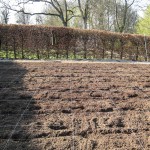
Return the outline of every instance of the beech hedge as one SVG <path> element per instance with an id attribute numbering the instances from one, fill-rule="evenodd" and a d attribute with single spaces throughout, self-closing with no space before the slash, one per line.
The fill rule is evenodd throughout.
<path id="1" fill-rule="evenodd" d="M 0 53 L 3 57 L 7 58 L 24 59 L 30 58 L 41 59 L 54 59 L 52 58 L 61 59 L 63 58 L 68 59 L 79 59 L 77 58 L 86 59 L 117 59 L 138 60 L 143 60 L 147 61 L 150 56 L 150 36 L 145 36 L 133 34 L 123 34 L 105 31 L 99 30 L 87 30 L 71 28 L 61 27 L 54 27 L 31 25 L 0 25 Z"/>

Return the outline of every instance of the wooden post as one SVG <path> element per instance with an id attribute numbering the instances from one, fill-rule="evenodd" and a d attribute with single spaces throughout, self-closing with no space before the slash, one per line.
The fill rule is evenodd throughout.
<path id="1" fill-rule="evenodd" d="M 103 49 L 102 53 L 102 57 L 104 60 L 105 56 L 105 50 L 103 46 L 103 48 L 102 51 Z"/>
<path id="2" fill-rule="evenodd" d="M 1 47 L 2 43 L 0 39 L 0 41 L 0 49 L 1 51 Z"/>
<path id="3" fill-rule="evenodd" d="M 47 58 L 48 60 L 50 56 L 49 53 L 49 49 L 47 45 Z"/>
<path id="4" fill-rule="evenodd" d="M 40 59 L 39 51 L 37 47 L 37 59 Z"/>
<path id="5" fill-rule="evenodd" d="M 123 57 L 123 47 L 121 47 L 120 57 L 121 61 Z"/>
<path id="6" fill-rule="evenodd" d="M 136 51 L 137 49 L 136 54 L 136 61 L 138 61 L 139 50 L 139 46 L 138 48 L 139 44 L 138 43 L 136 49 L 137 47 Z"/>
<path id="7" fill-rule="evenodd" d="M 87 41 L 84 41 L 84 59 L 88 58 L 87 57 L 87 49 L 86 45 Z"/>
<path id="8" fill-rule="evenodd" d="M 57 48 L 56 53 L 56 59 L 60 58 L 59 57 L 59 50 Z"/>
<path id="9" fill-rule="evenodd" d="M 121 48 L 120 57 L 121 61 L 123 57 L 123 49 L 124 51 L 123 47 L 123 43 L 124 42 L 120 41 L 121 43 Z"/>
<path id="10" fill-rule="evenodd" d="M 55 32 L 51 31 L 51 36 L 52 34 L 51 39 L 51 41 L 52 47 L 55 43 L 55 38 L 54 33 Z"/>
<path id="11" fill-rule="evenodd" d="M 74 51 L 74 59 L 76 59 L 76 50 L 75 47 L 73 53 Z"/>
<path id="12" fill-rule="evenodd" d="M 105 57 L 105 51 L 106 47 L 104 39 L 102 39 L 103 48 L 102 49 L 102 59 L 106 58 Z"/>
<path id="13" fill-rule="evenodd" d="M 16 41 L 14 36 L 13 41 L 14 39 L 13 46 L 14 56 L 15 60 L 17 58 L 16 55 Z"/>
<path id="14" fill-rule="evenodd" d="M 8 58 L 8 45 L 7 40 L 5 46 L 6 54 L 6 58 Z"/>
<path id="15" fill-rule="evenodd" d="M 24 59 L 24 52 L 23 47 L 24 47 L 23 43 L 24 39 L 23 41 L 23 34 L 22 36 L 21 43 L 22 41 L 21 45 L 21 49 L 22 59 Z"/>
<path id="16" fill-rule="evenodd" d="M 110 41 L 113 42 L 111 52 L 111 59 L 113 59 L 114 45 L 115 47 L 114 41 Z"/>
<path id="17" fill-rule="evenodd" d="M 144 38 L 145 50 L 145 61 L 149 61 L 148 55 L 147 42 L 145 34 L 144 33 Z"/>
<path id="18" fill-rule="evenodd" d="M 67 60 L 69 56 L 69 52 L 67 48 L 66 53 L 66 58 Z"/>

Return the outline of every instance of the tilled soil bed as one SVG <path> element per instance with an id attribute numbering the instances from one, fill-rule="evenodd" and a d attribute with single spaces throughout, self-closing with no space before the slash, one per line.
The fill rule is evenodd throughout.
<path id="1" fill-rule="evenodd" d="M 150 148 L 150 65 L 146 64 L 108 63 L 72 63 L 50 62 L 11 62 L 0 62 L 0 150 L 149 150 Z"/>

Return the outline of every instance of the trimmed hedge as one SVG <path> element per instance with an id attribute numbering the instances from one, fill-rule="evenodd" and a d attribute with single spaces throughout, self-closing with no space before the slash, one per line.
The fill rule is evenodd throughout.
<path id="1" fill-rule="evenodd" d="M 145 60 L 145 61 L 149 58 L 150 54 L 150 37 L 146 36 L 131 34 L 123 34 L 97 30 L 86 30 L 69 28 L 61 27 L 53 27 L 29 25 L 0 25 L 0 53 L 0 57 L 20 59 L 20 58 L 25 59 L 25 58 L 34 59 L 32 58 L 39 59 L 63 59 L 61 58 L 70 59 L 75 59 L 79 58 L 84 59 L 103 59 L 107 58 L 114 59 L 124 59 Z"/>

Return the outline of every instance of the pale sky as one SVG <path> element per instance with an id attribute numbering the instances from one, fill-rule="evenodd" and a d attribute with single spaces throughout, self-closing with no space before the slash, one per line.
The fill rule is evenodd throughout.
<path id="1" fill-rule="evenodd" d="M 35 2 L 32 4 L 25 5 L 25 10 L 28 12 L 33 12 L 31 13 L 36 12 L 43 12 L 41 11 L 45 8 L 44 7 L 43 3 L 39 2 Z M 9 24 L 15 24 L 16 22 L 16 12 L 14 11 L 10 11 L 9 22 Z M 10 6 L 12 6 L 16 4 L 16 0 L 11 0 L 9 3 Z M 32 16 L 31 19 L 31 23 L 34 23 L 35 21 L 35 16 Z M 5 1 L 10 1 L 8 0 L 2 0 Z M 14 7 L 12 8 L 16 8 L 18 7 Z"/>
<path id="2" fill-rule="evenodd" d="M 44 6 L 45 5 L 41 5 L 44 3 L 38 2 L 34 2 L 33 4 L 27 5 L 25 6 L 26 10 L 29 10 L 31 12 L 41 12 L 43 10 Z M 15 24 L 16 22 L 16 17 L 15 16 L 16 12 L 11 11 L 11 14 L 9 18 L 10 18 L 9 21 L 10 24 Z M 141 6 L 147 6 L 147 4 L 150 4 L 150 0 L 139 0 L 139 6 L 143 7 Z M 31 18 L 31 23 L 34 24 L 35 22 L 35 18 L 33 15 Z M 12 5 L 14 5 L 16 1 L 17 0 L 11 0 L 9 4 Z M 142 9 L 141 11 L 138 11 L 138 13 L 141 17 L 143 14 Z M 5 0 L 3 1 L 7 1 L 9 0 Z"/>

